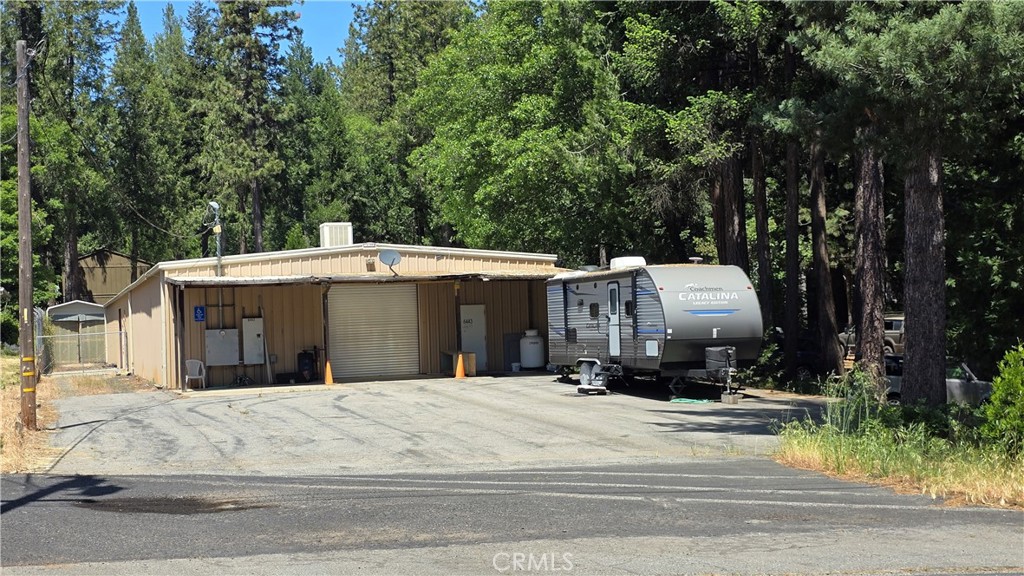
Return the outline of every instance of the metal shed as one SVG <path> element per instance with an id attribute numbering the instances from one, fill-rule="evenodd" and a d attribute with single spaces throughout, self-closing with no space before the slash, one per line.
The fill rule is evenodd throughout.
<path id="1" fill-rule="evenodd" d="M 325 364 L 329 359 L 335 379 L 369 379 L 444 372 L 446 354 L 459 349 L 474 352 L 477 372 L 503 372 L 517 359 L 510 356 L 506 342 L 529 329 L 547 330 L 544 280 L 559 272 L 554 255 L 438 247 L 369 243 L 159 263 L 105 306 L 107 330 L 128 332 L 124 369 L 169 387 L 181 386 L 185 359 L 200 359 L 207 365 L 208 381 L 213 385 L 229 385 L 234 382 L 307 381 L 303 371 L 306 362 L 313 361 L 313 381 L 323 382 Z M 402 262 L 390 268 L 381 258 L 381 254 L 399 253 Z M 119 361 L 108 352 L 109 362 Z"/>

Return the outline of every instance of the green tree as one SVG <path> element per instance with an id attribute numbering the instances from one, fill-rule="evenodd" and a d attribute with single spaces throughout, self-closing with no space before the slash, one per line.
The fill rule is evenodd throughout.
<path id="1" fill-rule="evenodd" d="M 17 146 L 14 137 L 17 127 L 17 112 L 15 106 L 3 105 L 0 109 L 0 164 L 3 168 L 0 174 L 0 286 L 3 290 L 0 294 L 0 320 L 3 343 L 14 344 L 18 342 L 19 324 L 17 317 L 20 280 L 19 262 L 20 258 L 19 247 Z M 33 251 L 33 304 L 44 305 L 58 295 L 57 279 L 52 267 L 45 266 L 39 251 Z M 54 225 L 47 223 L 48 215 L 43 205 L 33 199 L 32 236 L 34 245 L 43 246 L 50 242 Z M 40 129 L 34 126 L 30 117 L 30 126 L 35 134 Z"/>
<path id="2" fill-rule="evenodd" d="M 161 245 L 168 238 L 168 204 L 173 202 L 175 174 L 173 156 L 167 149 L 168 143 L 174 139 L 175 116 L 169 92 L 160 80 L 151 49 L 143 34 L 135 3 L 128 4 L 127 15 L 115 53 L 115 60 L 111 69 L 112 97 L 116 120 L 112 133 L 113 146 L 111 152 L 113 171 L 110 186 L 120 200 L 120 228 L 126 232 L 128 251 L 132 263 L 131 280 L 138 278 L 138 262 L 144 253 L 148 261 L 164 252 Z"/>
<path id="3" fill-rule="evenodd" d="M 40 194 L 50 206 L 49 212 L 55 219 L 55 237 L 60 243 L 55 261 L 62 260 L 63 300 L 88 299 L 79 263 L 79 242 L 97 233 L 101 240 L 109 237 L 113 200 L 106 192 L 109 175 L 109 138 L 107 132 L 111 110 L 106 94 L 107 51 L 115 38 L 114 17 L 121 4 L 112 2 L 46 3 L 43 12 L 43 22 L 47 37 L 44 53 L 36 57 L 38 89 L 37 117 L 43 127 L 32 159 Z"/>
<path id="4" fill-rule="evenodd" d="M 478 23 L 463 28 L 422 74 L 413 103 L 434 137 L 412 154 L 412 163 L 420 170 L 443 220 L 453 226 L 457 240 L 474 247 L 541 250 L 560 254 L 569 263 L 592 261 L 599 243 L 638 237 L 635 230 L 642 225 L 631 218 L 633 203 L 625 194 L 624 178 L 632 168 L 625 160 L 624 117 L 619 106 L 617 81 L 601 55 L 607 51 L 595 5 L 580 2 L 544 3 L 494 2 Z"/>
<path id="5" fill-rule="evenodd" d="M 365 234 L 369 238 L 405 242 L 448 243 L 451 235 L 447 225 L 433 226 L 432 218 L 436 211 L 420 177 L 412 172 L 408 157 L 413 150 L 427 141 L 431 135 L 429 126 L 420 121 L 420 110 L 409 104 L 420 74 L 431 57 L 447 46 L 453 33 L 472 19 L 472 9 L 468 2 L 404 2 L 385 0 L 357 6 L 342 55 L 341 84 L 346 100 L 346 125 L 354 146 L 349 149 L 353 177 L 343 189 L 341 202 L 349 207 L 357 235 Z"/>
<path id="6" fill-rule="evenodd" d="M 148 254 L 151 259 L 195 257 L 198 253 L 197 230 L 203 230 L 200 214 L 207 206 L 202 196 L 206 191 L 202 186 L 196 159 L 201 149 L 201 123 L 197 117 L 205 107 L 199 105 L 194 112 L 191 105 L 200 99 L 203 88 L 203 77 L 192 63 L 183 31 L 183 20 L 176 15 L 172 4 L 167 4 L 163 16 L 163 28 L 153 39 L 154 76 L 149 86 L 154 99 L 163 102 L 154 135 L 165 161 L 160 167 L 160 188 L 164 197 L 161 203 L 168 233 L 163 235 L 162 242 Z M 198 5 L 199 25 L 203 26 L 203 7 Z M 203 37 L 201 32 L 194 32 L 192 40 L 201 42 Z"/>

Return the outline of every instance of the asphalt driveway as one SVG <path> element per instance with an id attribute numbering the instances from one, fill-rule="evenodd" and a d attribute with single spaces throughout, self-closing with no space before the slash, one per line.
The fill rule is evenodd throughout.
<path id="1" fill-rule="evenodd" d="M 183 394 L 167 391 L 67 398 L 58 404 L 60 417 L 53 443 L 60 453 L 45 471 L 54 474 L 162 474 L 335 475 L 343 473 L 382 473 L 657 462 L 727 455 L 765 455 L 775 447 L 774 423 L 798 417 L 818 408 L 824 400 L 750 389 L 738 404 L 708 403 L 672 404 L 658 391 L 618 393 L 607 396 L 580 396 L 573 385 L 558 383 L 551 374 L 456 379 L 422 379 L 292 387 L 204 390 Z"/>

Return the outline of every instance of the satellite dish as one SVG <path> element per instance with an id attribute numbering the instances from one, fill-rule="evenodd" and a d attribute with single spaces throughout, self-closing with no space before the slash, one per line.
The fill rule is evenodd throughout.
<path id="1" fill-rule="evenodd" d="M 378 258 L 382 264 L 387 265 L 394 275 L 396 276 L 399 274 L 392 268 L 401 262 L 401 255 L 395 250 L 387 249 L 379 252 Z"/>

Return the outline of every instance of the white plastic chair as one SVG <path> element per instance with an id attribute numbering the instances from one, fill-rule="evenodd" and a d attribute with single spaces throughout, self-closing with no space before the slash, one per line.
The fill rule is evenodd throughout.
<path id="1" fill-rule="evenodd" d="M 188 388 L 190 380 L 199 380 L 202 388 L 206 388 L 205 375 L 205 366 L 201 360 L 190 359 L 186 360 L 186 364 L 185 387 Z"/>

